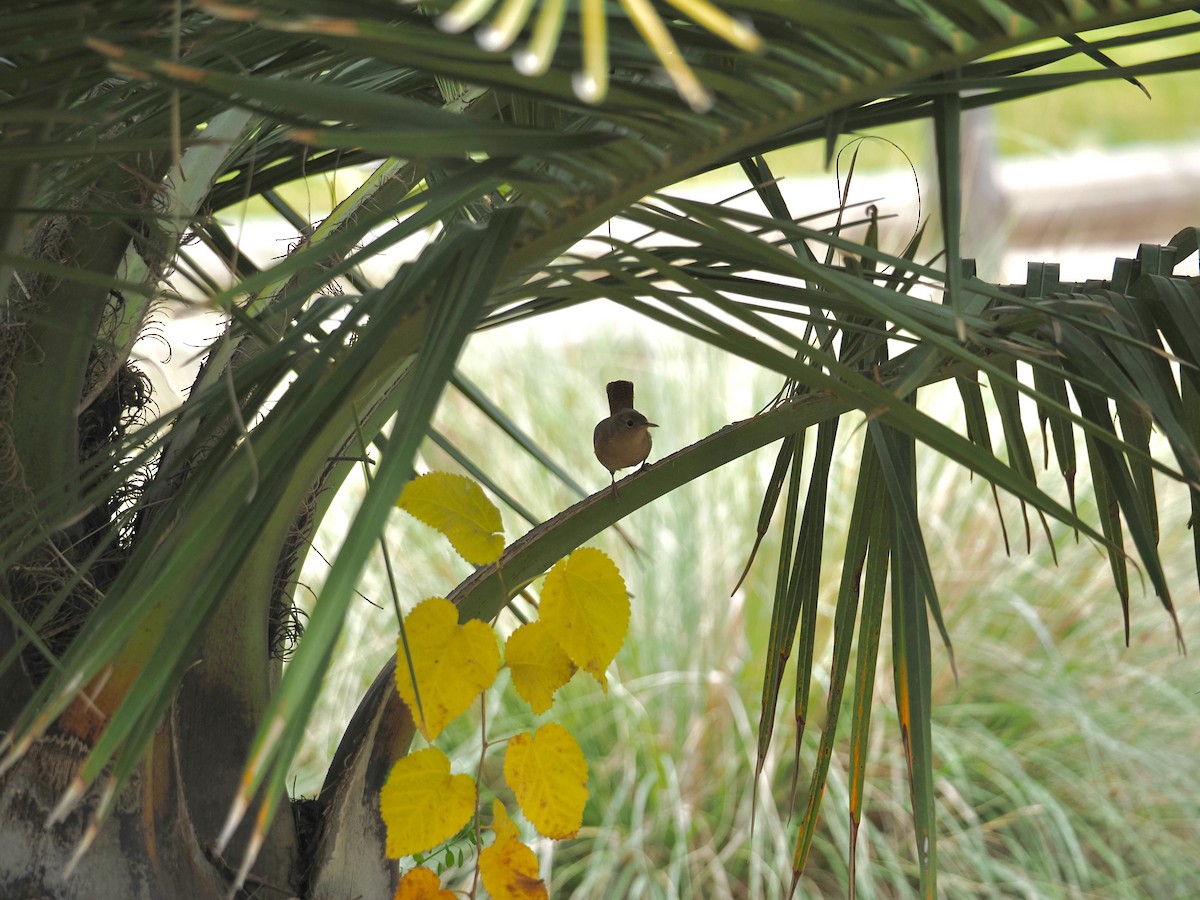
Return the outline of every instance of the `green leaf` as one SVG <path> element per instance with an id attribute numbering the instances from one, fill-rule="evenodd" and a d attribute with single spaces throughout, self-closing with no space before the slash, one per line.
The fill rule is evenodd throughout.
<path id="1" fill-rule="evenodd" d="M 457 354 L 480 315 L 496 270 L 496 259 L 507 251 L 519 217 L 519 210 L 499 211 L 486 228 L 456 228 L 434 253 L 426 254 L 400 289 L 415 303 L 436 296 L 438 314 L 432 318 L 405 389 L 391 402 L 404 405 L 372 483 L 348 531 L 326 581 L 320 609 L 310 619 L 305 635 L 259 729 L 241 792 L 231 811 L 220 843 L 227 841 L 262 784 L 268 789 L 256 827 L 260 833 L 269 825 L 275 799 L 284 790 L 289 762 L 303 737 L 307 716 L 314 703 L 359 574 L 402 485 L 412 476 L 412 462 L 435 404 L 452 372 Z"/>
<path id="2" fill-rule="evenodd" d="M 830 485 L 830 472 L 839 419 L 824 422 L 818 427 L 817 440 L 805 506 L 797 541 L 794 569 L 789 584 L 789 592 L 796 596 L 801 612 L 798 656 L 796 672 L 795 719 L 796 725 L 795 746 L 799 773 L 798 757 L 809 714 L 809 699 L 816 653 L 816 636 L 821 567 L 823 557 L 827 502 Z"/>
<path id="3" fill-rule="evenodd" d="M 928 608 L 937 626 L 948 655 L 951 668 L 955 669 L 954 651 L 944 621 L 917 511 L 915 456 L 915 442 L 913 438 L 881 423 L 868 423 L 868 433 L 875 444 L 878 458 L 897 523 L 897 531 L 894 537 L 893 560 L 904 556 L 906 581 L 913 580 L 921 595 L 928 603 Z"/>
<path id="4" fill-rule="evenodd" d="M 961 270 L 960 232 L 962 225 L 961 194 L 962 174 L 960 169 L 962 136 L 961 131 L 962 107 L 959 92 L 953 91 L 938 95 L 934 102 L 934 142 L 937 155 L 938 193 L 946 255 L 946 286 L 949 299 L 956 316 L 957 336 L 961 342 L 967 339 L 966 325 L 961 316 L 963 299 L 960 286 Z"/>
<path id="5" fill-rule="evenodd" d="M 788 490 L 781 536 L 781 551 L 777 566 L 776 584 L 767 642 L 767 653 L 759 721 L 754 789 L 756 796 L 758 779 L 766 760 L 772 737 L 779 693 L 788 662 L 793 651 L 801 597 L 792 588 L 794 578 L 793 559 L 800 565 L 794 537 L 799 511 L 805 431 L 787 436 L 783 441 L 760 517 L 761 526 L 777 475 L 780 488 L 784 477 L 788 478 Z"/>
<path id="6" fill-rule="evenodd" d="M 867 440 L 864 444 L 842 566 L 842 571 L 834 617 L 834 645 L 830 673 L 830 683 L 825 722 L 793 856 L 793 894 L 797 882 L 806 865 L 819 815 L 841 708 L 841 700 L 848 668 L 863 572 L 874 522 L 883 508 L 877 500 L 885 490 L 875 445 Z M 882 562 L 886 568 L 886 551 Z M 863 677 L 860 669 L 855 678 Z"/>
<path id="7" fill-rule="evenodd" d="M 866 768 L 868 760 L 872 705 L 875 691 L 875 673 L 880 650 L 880 640 L 885 602 L 894 515 L 886 499 L 886 494 L 880 491 L 883 502 L 876 505 L 870 518 L 870 533 L 868 537 L 868 554 L 862 588 L 862 608 L 859 632 L 851 724 L 849 787 L 850 838 L 848 858 L 849 892 L 853 898 L 856 884 L 856 848 L 860 825 L 865 807 Z M 864 460 L 866 451 L 874 452 L 874 443 L 869 441 L 864 445 Z"/>
<path id="8" fill-rule="evenodd" d="M 936 814 L 933 778 L 931 724 L 931 651 L 926 606 L 927 596 L 924 555 L 914 553 L 911 541 L 911 527 L 893 501 L 896 514 L 893 520 L 891 583 L 892 609 L 892 651 L 897 709 L 908 770 L 918 871 L 922 896 L 931 900 L 937 896 Z M 901 446 L 898 440 L 888 441 L 886 436 L 876 441 L 877 445 Z M 906 468 L 911 471 L 911 457 Z"/>

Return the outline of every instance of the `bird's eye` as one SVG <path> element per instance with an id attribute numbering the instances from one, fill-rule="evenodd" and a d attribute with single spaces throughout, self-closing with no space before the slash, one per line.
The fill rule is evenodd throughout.
<path id="1" fill-rule="evenodd" d="M 625 420 L 626 425 L 631 428 L 635 427 L 636 421 L 631 417 Z"/>

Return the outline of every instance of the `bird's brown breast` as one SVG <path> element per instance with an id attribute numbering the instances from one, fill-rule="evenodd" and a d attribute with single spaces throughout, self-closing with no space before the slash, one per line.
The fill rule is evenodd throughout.
<path id="1" fill-rule="evenodd" d="M 649 456 L 652 446 L 652 439 L 647 425 L 628 428 L 618 417 L 611 417 L 599 423 L 594 432 L 594 450 L 598 459 L 610 472 L 641 464 Z"/>

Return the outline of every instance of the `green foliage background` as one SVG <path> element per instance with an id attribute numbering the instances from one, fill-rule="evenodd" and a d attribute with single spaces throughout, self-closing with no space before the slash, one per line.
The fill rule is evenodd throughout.
<path id="1" fill-rule="evenodd" d="M 1018 505 L 1009 497 L 1000 503 L 1013 551 L 1007 554 L 999 515 L 987 485 L 931 454 L 921 462 L 922 512 L 956 653 L 960 681 L 956 685 L 943 651 L 934 650 L 933 718 L 942 888 L 951 897 L 1185 896 L 1194 879 L 1194 848 L 1200 837 L 1200 764 L 1193 751 L 1200 715 L 1196 657 L 1177 654 L 1169 627 L 1152 607 L 1135 614 L 1131 647 L 1123 647 L 1120 609 L 1103 555 L 1054 525 L 1057 565 L 1036 525 L 1028 554 Z M 539 843 L 553 896 L 656 898 L 785 897 L 796 824 L 786 818 L 793 774 L 807 778 L 818 740 L 811 728 L 796 759 L 789 744 L 791 695 L 785 688 L 751 830 L 755 746 L 778 533 L 770 534 L 745 585 L 729 599 L 754 535 L 759 499 L 752 487 L 768 477 L 774 455 L 767 449 L 715 472 L 621 522 L 636 551 L 611 530 L 593 541 L 619 561 L 634 597 L 630 637 L 615 666 L 608 698 L 578 675 L 555 706 L 557 716 L 580 740 L 589 763 L 592 793 L 581 838 L 561 848 Z M 603 410 L 602 381 L 623 373 L 636 380 L 639 406 L 660 421 L 655 458 L 755 409 L 776 390 L 772 377 L 656 327 L 612 321 L 604 337 L 572 337 L 548 351 L 533 328 L 476 336 L 462 369 L 586 485 L 597 487 L 606 474 L 592 456 L 586 433 Z M 906 775 L 887 666 L 876 681 L 878 735 L 872 744 L 866 826 L 860 840 L 860 897 L 918 897 Z M 306 748 L 294 771 L 300 794 L 318 788 L 343 723 L 394 646 L 390 613 L 355 603 Z M 519 451 L 496 453 L 496 427 L 452 389 L 440 408 L 435 427 L 470 457 L 493 459 L 492 474 L 546 516 L 572 501 L 568 488 Z M 424 527 L 397 513 L 389 527 L 389 545 L 413 549 L 393 558 L 406 605 L 445 590 L 470 569 Z M 802 883 L 803 896 L 845 897 L 848 739 L 838 741 L 814 857 Z M 862 435 L 861 423 L 838 440 L 826 540 L 844 542 Z M 824 695 L 839 559 L 825 560 L 814 692 Z M 512 690 L 501 687 L 488 700 L 490 741 L 536 722 Z M 474 770 L 479 733 L 468 725 L 456 729 L 457 770 Z M 1172 578 L 1187 579 L 1192 563 L 1188 541 L 1174 538 L 1164 560 Z M 1179 501 L 1163 507 L 1163 534 L 1186 535 L 1187 505 Z M 430 442 L 421 455 L 429 468 L 454 470 L 456 463 Z M 386 606 L 386 582 L 376 566 L 362 588 Z M 1180 616 L 1187 635 L 1198 621 L 1194 604 L 1183 601 Z M 583 335 L 578 316 L 562 313 L 562 332 Z M 305 573 L 318 594 L 323 565 L 316 559 Z M 506 509 L 509 540 L 528 525 Z M 954 394 L 943 390 L 929 405 L 952 408 Z"/>
<path id="2" fill-rule="evenodd" d="M 749 56 L 679 17 L 669 25 L 717 102 L 706 112 L 682 105 L 618 5 L 591 4 L 608 17 L 608 38 L 567 17 L 562 56 L 545 78 L 530 82 L 466 36 L 445 35 L 426 10 L 385 0 L 254 0 L 252 3 L 13 3 L 0 10 L 0 834 L 3 890 L 80 896 L 77 886 L 46 887 L 71 866 L 87 891 L 207 899 L 258 886 L 313 898 L 392 892 L 376 806 L 381 777 L 412 741 L 411 724 L 391 691 L 378 690 L 334 659 L 380 665 L 373 685 L 389 684 L 388 665 L 364 633 L 392 640 L 396 623 L 359 597 L 364 566 L 381 553 L 398 565 L 404 602 L 447 591 L 464 616 L 491 619 L 511 603 L 510 591 L 596 535 L 626 564 L 646 638 L 618 662 L 622 700 L 599 716 L 594 697 L 573 697 L 609 800 L 592 811 L 599 841 L 561 850 L 552 868 L 563 892 L 607 896 L 785 893 L 790 878 L 823 892 L 936 895 L 940 866 L 954 887 L 977 892 L 1159 890 L 1176 876 L 1169 848 L 1193 841 L 1185 792 L 1174 792 L 1178 819 L 1158 807 L 1129 746 L 1103 736 L 1157 731 L 1119 722 L 1096 728 L 1090 692 L 1032 701 L 1036 676 L 1076 639 L 1089 661 L 1168 655 L 1179 602 L 1195 595 L 1182 503 L 1200 515 L 1200 317 L 1190 267 L 1200 233 L 1193 220 L 1130 236 L 1127 257 L 1085 283 L 1061 283 L 1052 259 L 1009 291 L 976 277 L 964 257 L 962 233 L 965 113 L 1092 80 L 1195 72 L 1200 23 L 1184 1 L 1129 7 L 1028 0 L 909 0 L 904 4 L 728 1 L 754 16 L 768 50 Z M 505 444 L 489 427 L 464 426 L 457 361 L 499 404 L 494 412 L 526 427 L 583 484 L 562 491 L 538 471 L 552 459 L 497 473 L 489 483 L 533 521 L 560 511 L 601 480 L 585 436 L 600 413 L 602 385 L 619 376 L 639 383 L 639 403 L 658 422 L 659 462 L 612 496 L 590 496 L 512 546 L 501 563 L 460 582 L 452 565 L 418 555 L 431 536 L 391 532 L 399 494 L 434 423 L 448 454 L 494 462 Z M 804 146 L 826 157 L 841 133 L 930 124 L 943 252 L 931 228 L 904 248 L 879 244 L 870 211 L 851 207 L 857 222 L 818 225 L 786 206 L 766 160 Z M 179 411 L 146 407 L 143 381 L 126 363 L 133 338 L 179 285 L 229 316 Z M 764 551 L 743 593 L 727 601 L 771 465 L 802 439 L 776 519 L 787 538 Z M 1074 580 L 1041 558 L 1007 562 L 983 503 L 992 484 L 1018 558 L 1026 515 L 1083 564 Z M 758 204 L 756 213 L 667 196 L 682 181 L 734 165 Z M 367 181 L 328 212 L 279 189 L 296 180 L 362 163 Z M 570 86 L 579 49 L 606 50 L 612 88 L 603 106 L 582 106 Z M 370 477 L 317 540 L 332 543 L 327 567 L 297 575 L 336 489 L 361 464 Z M 270 208 L 296 238 L 256 256 L 240 233 L 242 214 Z M 842 862 L 850 845 L 839 792 L 869 791 L 856 880 Z M 635 321 L 606 351 L 578 342 L 568 376 L 545 329 L 593 335 Z M 860 585 L 838 571 L 846 556 L 866 570 L 862 619 L 886 607 L 881 666 L 867 625 L 856 629 Z M 1153 860 L 1107 831 L 1146 810 L 1167 832 L 1145 841 Z M 1084 587 L 1130 576 L 1134 602 L 1119 616 Z M 312 595 L 286 667 L 277 643 L 295 600 Z M 1039 411 L 1055 429 L 1050 477 L 1034 472 Z M 1075 509 L 1066 485 L 1087 462 L 1098 501 Z M 758 827 L 751 836 L 749 778 L 754 755 L 764 768 Z M 954 686 L 939 637 L 964 629 Z M 701 357 L 660 339 L 650 320 L 704 346 Z M 292 803 L 287 788 L 316 789 L 312 767 L 331 760 L 318 796 Z M 1157 708 L 1191 709 L 1186 688 L 1153 693 Z M 857 770 L 844 765 L 848 739 L 861 739 L 871 759 Z M 197 241 L 222 260 L 225 274 L 207 272 L 193 254 Z M 807 722 L 803 741 L 790 740 L 791 693 Z M 846 708 L 858 678 L 877 706 Z M 410 263 L 378 268 L 396 247 L 413 250 Z M 826 472 L 810 445 L 831 446 L 835 465 Z M 1132 624 L 1137 643 L 1120 654 L 1118 629 Z M 584 326 L 552 311 L 587 307 Z"/>

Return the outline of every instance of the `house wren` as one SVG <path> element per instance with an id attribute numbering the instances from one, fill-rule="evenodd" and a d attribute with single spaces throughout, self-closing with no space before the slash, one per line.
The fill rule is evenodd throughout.
<path id="1" fill-rule="evenodd" d="M 609 470 L 612 481 L 612 490 L 616 495 L 615 474 L 617 470 L 646 463 L 652 447 L 652 441 L 649 429 L 658 425 L 648 421 L 644 415 L 633 408 L 634 384 L 628 381 L 614 381 L 607 384 L 607 392 L 610 415 L 596 425 L 593 437 L 594 452 L 599 462 Z"/>

